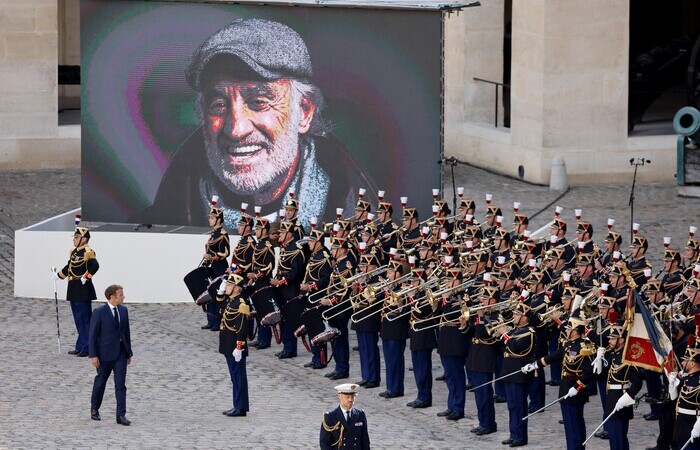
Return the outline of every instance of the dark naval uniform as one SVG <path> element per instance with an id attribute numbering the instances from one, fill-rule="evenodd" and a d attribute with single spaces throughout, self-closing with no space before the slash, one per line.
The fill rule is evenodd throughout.
<path id="1" fill-rule="evenodd" d="M 227 259 L 230 252 L 230 241 L 227 231 L 221 226 L 217 226 L 210 231 L 210 236 L 205 246 L 205 254 L 210 256 L 207 267 L 211 280 L 224 275 L 228 267 Z M 215 330 L 219 328 L 221 317 L 220 305 L 213 301 L 208 303 L 206 307 L 207 319 L 207 323 L 211 329 Z M 218 290 L 218 282 L 212 287 Z"/>
<path id="2" fill-rule="evenodd" d="M 630 397 L 634 398 L 641 389 L 643 382 L 643 377 L 638 368 L 622 363 L 622 351 L 618 352 L 614 351 L 610 353 L 610 367 L 608 375 L 606 402 L 605 412 L 606 416 L 613 414 L 609 421 L 610 425 L 608 429 L 611 450 L 629 450 L 629 443 L 627 437 L 629 425 L 629 420 L 633 419 L 633 406 L 628 406 L 616 412 L 613 411 L 617 402 L 626 392 Z"/>
<path id="3" fill-rule="evenodd" d="M 510 441 L 527 444 L 528 438 L 527 429 L 528 421 L 523 419 L 527 414 L 527 397 L 528 387 L 532 382 L 532 373 L 524 374 L 520 370 L 523 366 L 535 361 L 535 348 L 536 340 L 534 328 L 526 327 L 519 327 L 504 336 L 505 345 L 502 373 L 506 374 L 515 373 L 505 379 L 506 398 L 509 411 L 509 421 Z"/>
<path id="4" fill-rule="evenodd" d="M 89 330 L 92 314 L 91 301 L 96 299 L 96 294 L 92 278 L 100 268 L 95 253 L 87 244 L 71 250 L 68 264 L 58 273 L 59 279 L 68 279 L 66 298 L 70 303 L 75 325 L 78 334 L 74 351 L 81 355 L 87 356 L 89 349 Z"/>
<path id="5" fill-rule="evenodd" d="M 363 410 L 353 407 L 350 411 L 349 421 L 346 415 L 339 406 L 333 410 L 325 413 L 320 432 L 320 450 L 370 450 L 370 441 L 366 416 Z"/>
<path id="6" fill-rule="evenodd" d="M 572 341 L 567 341 L 562 348 L 538 360 L 538 366 L 542 367 L 557 361 L 562 363 L 562 377 L 559 389 L 559 397 L 565 396 L 573 386 L 579 392 L 575 395 L 561 400 L 560 402 L 567 443 L 567 450 L 580 450 L 584 448 L 583 443 L 586 439 L 586 429 L 584 417 L 584 406 L 588 401 L 589 396 L 587 387 L 593 379 L 592 356 L 596 354 L 596 348 L 588 339 L 580 338 Z"/>
<path id="7" fill-rule="evenodd" d="M 227 363 L 232 384 L 233 411 L 244 412 L 249 411 L 249 405 L 248 386 L 246 370 L 246 362 L 248 351 L 246 339 L 247 335 L 248 320 L 250 313 L 250 307 L 241 295 L 234 297 L 217 296 L 217 303 L 224 303 L 219 335 L 219 352 L 225 356 Z M 242 350 L 241 360 L 236 361 L 233 355 L 235 349 Z"/>
<path id="8" fill-rule="evenodd" d="M 690 437 L 693 428 L 700 415 L 700 372 L 695 372 L 680 379 L 681 382 L 678 388 L 678 397 L 676 409 L 676 423 L 673 441 L 673 449 L 677 450 L 683 447 Z M 700 439 L 695 439 L 685 450 L 695 450 L 700 449 Z"/>

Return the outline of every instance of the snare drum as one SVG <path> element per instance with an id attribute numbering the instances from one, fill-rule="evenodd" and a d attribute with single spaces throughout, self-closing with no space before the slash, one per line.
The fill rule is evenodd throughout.
<path id="1" fill-rule="evenodd" d="M 211 281 L 208 269 L 205 267 L 198 267 L 187 274 L 183 280 L 187 287 L 194 301 L 198 304 L 208 303 L 212 298 L 208 290 Z"/>
<path id="2" fill-rule="evenodd" d="M 341 334 L 337 328 L 331 328 L 326 321 L 323 320 L 320 308 L 308 308 L 301 316 L 301 318 L 309 338 L 313 345 L 319 345 L 331 341 Z"/>
<path id="3" fill-rule="evenodd" d="M 280 312 L 276 304 L 272 298 L 258 295 L 252 299 L 258 317 L 261 325 L 268 326 L 272 326 L 278 324 L 281 320 Z"/>

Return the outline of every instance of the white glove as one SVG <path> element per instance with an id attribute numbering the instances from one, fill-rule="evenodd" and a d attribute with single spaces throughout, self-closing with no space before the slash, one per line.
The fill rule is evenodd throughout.
<path id="1" fill-rule="evenodd" d="M 700 417 L 698 417 L 691 431 L 690 437 L 690 441 L 692 442 L 699 437 L 700 437 Z"/>
<path id="2" fill-rule="evenodd" d="M 616 402 L 614 409 L 615 412 L 619 411 L 624 408 L 630 406 L 634 405 L 635 401 L 628 393 L 624 393 L 622 397 Z"/>
<path id="3" fill-rule="evenodd" d="M 668 374 L 669 391 L 669 395 L 671 400 L 675 400 L 678 396 L 678 387 L 680 383 L 677 372 L 672 372 Z"/>
<path id="4" fill-rule="evenodd" d="M 568 398 L 573 397 L 577 395 L 579 391 L 574 387 L 571 387 L 568 391 L 565 397 L 566 398 Z"/>
<path id="5" fill-rule="evenodd" d="M 217 291 L 217 295 L 221 296 L 225 294 L 227 281 L 223 280 L 220 284 Z"/>
<path id="6" fill-rule="evenodd" d="M 52 272 L 52 280 L 60 280 L 60 278 L 57 272 Z"/>
<path id="7" fill-rule="evenodd" d="M 596 374 L 601 374 L 602 372 L 603 364 L 605 361 L 604 356 L 605 352 L 605 348 L 602 347 L 597 349 L 597 352 L 596 357 L 592 363 L 593 368 L 593 372 Z"/>
<path id="8" fill-rule="evenodd" d="M 84 285 L 85 285 L 88 279 L 87 278 L 83 276 L 83 277 L 80 278 L 81 283 Z"/>
<path id="9" fill-rule="evenodd" d="M 531 363 L 530 363 L 522 367 L 521 370 L 524 373 L 528 373 L 533 371 L 537 369 L 538 368 L 537 363 L 533 363 L 535 362 Z"/>
<path id="10" fill-rule="evenodd" d="M 238 362 L 241 360 L 243 354 L 243 350 L 236 348 L 233 352 L 233 356 L 235 361 Z"/>

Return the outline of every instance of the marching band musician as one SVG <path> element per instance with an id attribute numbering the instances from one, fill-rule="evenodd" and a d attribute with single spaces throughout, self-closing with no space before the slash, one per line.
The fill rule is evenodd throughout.
<path id="1" fill-rule="evenodd" d="M 596 281 L 595 277 L 594 264 L 595 255 L 592 253 L 580 253 L 577 258 L 577 266 L 575 272 L 576 276 L 572 284 L 579 288 L 581 297 L 585 297 L 591 293 L 592 289 L 594 289 Z"/>
<path id="2" fill-rule="evenodd" d="M 408 207 L 404 207 L 402 213 L 402 227 L 404 231 L 400 239 L 400 247 L 405 251 L 413 248 L 420 244 L 422 237 L 420 233 L 418 218 L 418 213 L 416 208 Z"/>
<path id="3" fill-rule="evenodd" d="M 562 347 L 535 362 L 523 367 L 523 372 L 530 372 L 550 364 L 555 360 L 562 363 L 562 381 L 559 387 L 559 396 L 567 443 L 567 450 L 580 450 L 584 448 L 583 443 L 586 439 L 586 430 L 584 416 L 584 406 L 588 401 L 588 385 L 593 380 L 592 355 L 596 355 L 596 349 L 594 344 L 584 337 L 587 321 L 579 317 L 571 316 L 566 326 L 566 341 Z"/>
<path id="4" fill-rule="evenodd" d="M 381 366 L 378 343 L 381 324 L 379 315 L 374 312 L 381 307 L 381 302 L 375 302 L 374 297 L 362 298 L 365 288 L 377 283 L 380 278 L 376 273 L 368 277 L 360 278 L 353 286 L 353 294 L 360 297 L 354 308 L 354 314 L 358 314 L 358 319 L 351 324 L 351 329 L 356 331 L 360 357 L 360 364 L 362 380 L 356 384 L 365 388 L 369 389 L 378 387 L 381 379 Z M 361 273 L 369 273 L 376 270 L 380 265 L 376 255 L 371 253 L 363 253 L 359 265 Z"/>
<path id="5" fill-rule="evenodd" d="M 312 229 L 309 235 L 308 245 L 311 252 L 306 269 L 305 274 L 299 289 L 303 293 L 312 293 L 316 291 L 323 290 L 329 285 L 332 267 L 330 254 L 324 245 L 324 234 L 322 230 Z M 322 355 L 327 355 L 327 345 L 324 341 L 323 345 L 313 345 L 313 355 L 310 363 L 305 364 L 305 367 L 310 367 L 314 369 L 321 369 L 326 367 L 327 362 Z"/>
<path id="6" fill-rule="evenodd" d="M 485 386 L 474 391 L 478 420 L 478 426 L 469 431 L 479 436 L 491 434 L 497 431 L 497 425 L 495 415 L 494 392 L 491 384 L 486 384 L 494 378 L 497 367 L 497 360 L 501 352 L 502 342 L 496 337 L 490 335 L 486 325 L 499 322 L 499 311 L 480 308 L 472 319 L 474 328 L 471 347 L 467 359 L 467 369 L 471 372 L 472 382 L 478 386 L 485 384 Z M 484 286 L 479 298 L 481 306 L 493 305 L 498 302 L 501 297 L 499 289 L 493 286 Z"/>
<path id="7" fill-rule="evenodd" d="M 626 282 L 625 276 L 623 273 L 624 262 L 614 264 L 608 273 L 609 283 L 606 295 L 616 299 L 615 310 L 618 314 L 624 313 L 626 306 L 626 302 L 629 288 Z"/>
<path id="8" fill-rule="evenodd" d="M 644 271 L 653 267 L 651 265 L 647 260 L 645 256 L 648 249 L 648 243 L 646 237 L 638 234 L 635 234 L 631 245 L 630 246 L 631 252 L 627 266 L 631 273 L 637 286 L 641 288 L 646 282 Z"/>
<path id="9" fill-rule="evenodd" d="M 609 265 L 613 262 L 612 258 L 614 253 L 620 250 L 622 242 L 622 235 L 614 230 L 608 230 L 608 231 L 604 240 L 604 246 L 605 250 L 596 261 L 595 266 L 596 271 L 599 272 Z"/>
<path id="10" fill-rule="evenodd" d="M 270 225 L 268 218 L 257 217 L 254 230 L 257 242 L 253 255 L 253 263 L 251 269 L 246 275 L 251 286 L 251 299 L 254 305 L 259 305 L 273 302 L 277 303 L 281 303 L 278 299 L 280 293 L 268 287 L 272 286 L 270 282 L 275 263 L 275 253 L 269 238 Z M 258 325 L 258 332 L 257 345 L 251 342 L 251 346 L 255 346 L 259 349 L 269 348 L 271 344 L 272 332 L 269 326 L 263 326 L 261 323 L 261 313 L 256 318 Z M 256 307 L 256 310 L 264 310 Z"/>
<path id="11" fill-rule="evenodd" d="M 633 417 L 633 406 L 635 402 L 635 397 L 642 387 L 643 378 L 638 368 L 625 363 L 622 360 L 626 331 L 623 325 L 613 325 L 609 335 L 610 351 L 609 355 L 610 367 L 608 375 L 605 413 L 607 417 L 612 415 L 608 421 L 609 444 L 611 450 L 629 450 L 628 434 L 629 422 Z"/>
<path id="12" fill-rule="evenodd" d="M 692 237 L 687 240 L 684 254 L 685 268 L 683 274 L 683 278 L 687 280 L 691 279 L 696 265 L 700 264 L 700 240 L 694 239 Z"/>
<path id="13" fill-rule="evenodd" d="M 393 209 L 392 204 L 388 202 L 380 201 L 377 210 L 377 219 L 379 223 L 379 232 L 381 236 L 382 248 L 385 253 L 388 253 L 391 248 L 398 248 L 398 225 L 392 220 Z"/>
<path id="14" fill-rule="evenodd" d="M 232 264 L 237 267 L 238 274 L 247 277 L 246 273 L 252 269 L 253 255 L 257 243 L 252 235 L 254 221 L 253 217 L 245 213 L 245 207 L 243 207 L 237 225 L 237 231 L 239 236 L 239 240 L 232 252 Z"/>
<path id="15" fill-rule="evenodd" d="M 566 264 L 567 269 L 573 265 L 573 259 L 575 255 L 575 251 L 574 247 L 566 238 L 567 224 L 565 220 L 556 217 L 550 226 L 549 230 L 550 234 L 550 240 L 544 243 L 545 250 L 550 250 L 554 248 L 564 248 L 564 253 L 563 258 Z"/>
<path id="16" fill-rule="evenodd" d="M 696 277 L 690 279 L 682 292 L 685 292 L 686 299 L 684 303 L 687 304 L 687 309 L 689 312 L 688 317 L 693 317 L 700 312 L 700 278 L 696 276 Z M 695 326 L 692 320 L 690 320 L 683 326 L 686 333 L 691 334 L 695 333 Z"/>
<path id="17" fill-rule="evenodd" d="M 511 255 L 510 234 L 505 228 L 499 227 L 495 231 L 493 237 L 493 250 L 487 264 L 487 269 L 492 269 L 499 265 L 501 266 L 512 259 Z"/>
<path id="18" fill-rule="evenodd" d="M 650 413 L 644 414 L 643 416 L 645 420 L 659 420 L 659 403 L 661 399 L 662 389 L 662 379 L 659 373 L 652 371 L 644 371 L 644 375 L 647 387 L 647 392 L 652 400 Z M 661 312 L 665 297 L 663 292 L 661 292 L 661 281 L 654 279 L 650 279 L 645 286 L 644 291 L 646 298 L 645 302 L 651 311 L 657 310 L 657 314 Z M 664 319 L 658 314 L 658 319 L 661 323 Z"/>
<path id="19" fill-rule="evenodd" d="M 379 313 L 381 321 L 380 330 L 380 335 L 382 339 L 382 347 L 386 371 L 386 390 L 378 395 L 385 398 L 403 397 L 404 393 L 405 361 L 404 357 L 409 325 L 409 317 L 405 315 L 395 320 L 388 320 L 394 316 L 399 315 L 405 306 L 402 304 L 391 306 L 390 292 L 386 289 L 377 295 L 377 300 L 384 299 L 384 305 L 381 313 Z M 410 270 L 407 263 L 395 260 L 391 260 L 387 272 L 387 280 L 396 281 Z M 395 292 L 401 291 L 402 286 L 395 282 L 390 289 Z M 398 300 L 403 303 L 402 299 Z"/>
<path id="20" fill-rule="evenodd" d="M 296 328 L 300 325 L 300 318 L 304 305 L 303 301 L 295 301 L 300 294 L 299 288 L 305 272 L 308 248 L 298 242 L 297 238 L 296 229 L 293 222 L 282 220 L 280 224 L 280 234 L 279 238 L 280 250 L 276 276 L 270 279 L 270 284 L 278 289 L 281 296 L 281 338 L 283 345 L 283 350 L 275 355 L 280 359 L 293 358 L 297 356 L 297 339 L 294 333 Z"/>
<path id="21" fill-rule="evenodd" d="M 375 223 L 370 223 L 363 227 L 361 234 L 361 240 L 366 246 L 368 252 L 376 255 L 379 265 L 383 266 L 387 264 L 390 256 L 382 250 L 382 246 L 379 243 L 378 239 L 379 229 Z"/>
<path id="22" fill-rule="evenodd" d="M 485 214 L 485 226 L 483 230 L 483 238 L 490 241 L 493 237 L 498 227 L 497 222 L 497 217 L 502 216 L 501 208 L 496 206 L 488 205 Z"/>
<path id="23" fill-rule="evenodd" d="M 448 389 L 448 409 L 436 415 L 447 419 L 457 421 L 464 417 L 465 407 L 466 381 L 466 360 L 471 328 L 458 320 L 462 314 L 462 300 L 460 295 L 453 292 L 452 294 L 447 293 L 441 298 L 436 299 L 437 303 L 434 307 L 436 316 L 441 316 L 439 324 L 438 341 L 438 351 L 445 374 L 445 379 Z M 463 279 L 463 274 L 460 267 L 448 267 L 446 277 L 446 288 L 454 288 L 461 284 Z"/>
<path id="24" fill-rule="evenodd" d="M 700 450 L 700 350 L 694 335 L 687 340 L 687 348 L 682 363 L 684 373 L 680 375 L 674 372 L 669 373 L 668 380 L 670 398 L 676 401 L 675 429 L 673 439 L 673 450 L 681 449 L 690 439 L 691 443 L 686 449 Z"/>
<path id="25" fill-rule="evenodd" d="M 407 406 L 418 409 L 432 406 L 432 352 L 437 346 L 437 339 L 434 327 L 417 331 L 409 326 L 410 346 L 414 376 L 417 388 L 417 396 L 415 400 L 407 403 Z M 432 308 L 429 301 L 414 300 L 415 291 L 409 294 L 408 302 L 411 308 L 410 322 L 426 319 L 432 316 Z M 423 282 L 427 281 L 426 268 L 413 268 L 411 282 L 413 287 L 419 286 Z M 425 241 L 421 244 L 421 248 L 426 245 Z M 429 326 L 433 322 L 428 322 Z"/>
<path id="26" fill-rule="evenodd" d="M 665 249 L 663 260 L 663 269 L 664 275 L 661 280 L 661 289 L 668 298 L 673 298 L 676 294 L 682 290 L 684 284 L 683 273 L 683 269 L 681 265 L 681 256 L 678 250 L 672 249 Z"/>
<path id="27" fill-rule="evenodd" d="M 332 347 L 335 363 L 335 370 L 324 376 L 333 380 L 344 379 L 349 377 L 349 364 L 350 352 L 348 328 L 348 323 L 350 316 L 350 310 L 329 320 L 329 324 L 340 331 L 340 335 L 332 342 Z M 351 276 L 355 269 L 356 262 L 348 255 L 349 248 L 347 238 L 332 238 L 331 251 L 334 265 L 334 269 L 330 280 L 330 284 L 340 283 L 341 277 L 347 278 Z M 327 306 L 346 300 L 350 293 L 350 289 L 345 288 L 333 294 L 333 298 L 325 298 L 320 302 Z"/>
<path id="28" fill-rule="evenodd" d="M 526 230 L 528 230 L 529 222 L 528 216 L 521 213 L 515 213 L 513 221 L 514 228 L 511 234 L 510 242 L 515 242 L 519 240 L 523 240 Z"/>
<path id="29" fill-rule="evenodd" d="M 340 238 L 345 239 L 348 247 L 347 257 L 354 267 L 359 261 L 359 252 L 358 248 L 359 240 L 361 240 L 361 235 L 354 238 L 351 235 L 353 222 L 341 219 L 336 221 L 338 227 L 338 231 L 334 233 L 336 238 Z"/>
<path id="30" fill-rule="evenodd" d="M 536 334 L 534 348 L 534 357 L 538 359 L 544 357 L 549 353 L 550 321 L 542 314 L 547 310 L 549 302 L 545 294 L 544 273 L 540 272 L 531 272 L 527 279 L 522 281 L 528 285 L 529 297 L 526 301 L 529 307 L 529 325 L 532 326 Z M 535 371 L 533 380 L 529 384 L 528 393 L 530 400 L 528 409 L 528 413 L 534 412 L 544 406 L 545 392 L 545 374 L 544 369 L 540 367 Z"/>
<path id="31" fill-rule="evenodd" d="M 577 224 L 576 234 L 577 246 L 579 253 L 583 253 L 592 254 L 596 252 L 596 249 L 594 245 L 592 240 L 593 232 L 593 227 L 591 223 L 583 221 L 578 221 Z"/>
<path id="32" fill-rule="evenodd" d="M 222 414 L 232 417 L 246 416 L 249 409 L 248 386 L 246 367 L 246 360 L 248 355 L 247 340 L 248 319 L 250 314 L 250 306 L 241 294 L 244 278 L 234 272 L 228 275 L 218 288 L 216 302 L 219 306 L 223 303 L 223 311 L 220 325 L 219 342 L 219 352 L 225 356 L 233 387 L 232 389 L 233 407 Z"/>
<path id="33" fill-rule="evenodd" d="M 506 374 L 511 374 L 505 380 L 506 396 L 509 414 L 509 428 L 510 436 L 501 444 L 516 447 L 527 445 L 528 441 L 527 427 L 528 421 L 523 419 L 527 413 L 528 406 L 527 401 L 528 386 L 532 383 L 532 374 L 522 372 L 522 367 L 535 361 L 535 350 L 536 338 L 534 329 L 528 326 L 530 308 L 525 302 L 521 302 L 513 309 L 512 326 L 511 330 L 504 324 L 496 329 L 496 334 L 505 343 L 504 360 L 502 371 Z"/>
<path id="34" fill-rule="evenodd" d="M 475 212 L 475 202 L 471 199 L 467 199 L 461 198 L 457 210 L 457 217 L 455 221 L 454 228 L 457 231 L 461 231 L 472 225 Z"/>
<path id="35" fill-rule="evenodd" d="M 597 345 L 596 365 L 594 365 L 594 370 L 598 391 L 602 405 L 602 421 L 606 418 L 605 411 L 607 399 L 607 384 L 609 369 L 608 359 L 604 360 L 606 352 L 610 347 L 610 334 L 612 327 L 616 324 L 618 316 L 615 310 L 616 298 L 609 296 L 603 296 L 598 299 L 598 306 L 599 318 L 595 330 L 589 334 L 589 339 Z M 595 433 L 595 437 L 608 440 L 609 436 L 608 430 L 609 424 L 607 421 L 602 428 Z"/>
<path id="36" fill-rule="evenodd" d="M 292 225 L 291 232 L 293 241 L 295 242 L 303 238 L 305 234 L 303 227 L 298 217 L 299 203 L 297 199 L 293 197 L 290 191 L 290 198 L 285 202 L 284 211 L 284 220 L 290 222 Z"/>
<path id="37" fill-rule="evenodd" d="M 367 224 L 369 223 L 368 216 L 371 211 L 371 204 L 366 200 L 359 198 L 356 203 L 354 211 L 353 224 L 353 234 L 356 234 L 362 231 Z"/>
<path id="38" fill-rule="evenodd" d="M 223 210 L 217 207 L 218 200 L 218 196 L 213 196 L 211 202 L 211 206 L 208 216 L 209 225 L 212 229 L 210 236 L 205 246 L 205 253 L 203 259 L 208 268 L 209 274 L 212 279 L 223 275 L 228 267 L 227 259 L 230 252 L 230 240 L 227 232 L 223 227 Z M 218 332 L 221 319 L 221 314 L 218 303 L 211 301 L 206 306 L 207 324 L 200 328 Z"/>
<path id="39" fill-rule="evenodd" d="M 69 351 L 68 354 L 80 357 L 87 357 L 89 353 L 89 333 L 92 316 L 92 309 L 91 302 L 97 298 L 92 279 L 99 269 L 99 264 L 96 259 L 95 252 L 88 245 L 90 238 L 89 228 L 80 226 L 81 215 L 76 215 L 73 242 L 74 247 L 71 251 L 68 263 L 58 272 L 52 271 L 53 280 L 68 279 L 67 287 L 66 300 L 70 302 L 71 310 L 78 335 L 74 349 Z"/>

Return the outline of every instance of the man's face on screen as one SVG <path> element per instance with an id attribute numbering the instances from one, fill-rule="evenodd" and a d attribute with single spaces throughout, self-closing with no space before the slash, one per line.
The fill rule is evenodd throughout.
<path id="1" fill-rule="evenodd" d="M 212 169 L 223 183 L 233 192 L 243 195 L 255 195 L 260 202 L 271 201 L 278 197 L 294 174 L 299 160 L 299 135 L 308 132 L 315 107 L 297 93 L 291 80 L 285 79 L 265 82 L 259 81 L 244 81 L 216 76 L 203 93 L 202 104 L 205 146 L 208 161 Z"/>

